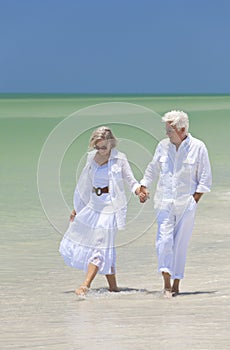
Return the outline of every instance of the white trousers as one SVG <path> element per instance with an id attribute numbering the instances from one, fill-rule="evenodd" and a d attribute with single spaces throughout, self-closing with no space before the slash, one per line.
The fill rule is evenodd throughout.
<path id="1" fill-rule="evenodd" d="M 158 272 L 168 272 L 173 279 L 182 279 L 184 276 L 184 271 L 186 259 L 188 245 L 193 229 L 196 210 L 197 204 L 192 195 L 187 205 L 185 206 L 179 207 L 174 204 L 170 205 L 170 208 L 160 210 L 157 215 L 158 228 L 156 242 L 156 247 L 158 259 Z"/>

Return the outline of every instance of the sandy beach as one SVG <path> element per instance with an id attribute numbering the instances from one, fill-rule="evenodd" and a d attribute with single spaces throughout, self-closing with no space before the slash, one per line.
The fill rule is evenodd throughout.
<path id="1" fill-rule="evenodd" d="M 106 282 L 104 276 L 97 276 L 86 298 L 78 298 L 73 291 L 83 279 L 84 273 L 65 266 L 58 252 L 61 236 L 48 221 L 39 200 L 36 179 L 37 165 L 41 148 L 52 129 L 72 110 L 77 107 L 93 101 L 57 101 L 62 109 L 62 117 L 56 113 L 46 120 L 46 110 L 40 111 L 35 117 L 36 105 L 27 108 L 13 109 L 12 104 L 18 101 L 0 101 L 1 119 L 2 164 L 1 183 L 2 187 L 1 216 L 1 254 L 0 258 L 1 274 L 0 296 L 1 300 L 1 331 L 0 344 L 2 349 L 88 350 L 111 349 L 132 350 L 152 349 L 191 350 L 228 350 L 230 341 L 229 330 L 229 306 L 230 302 L 229 281 L 230 181 L 229 150 L 230 142 L 228 137 L 229 127 L 230 98 L 226 97 L 224 101 L 216 100 L 216 109 L 211 110 L 221 117 L 217 119 L 211 118 L 208 130 L 205 118 L 201 123 L 197 118 L 197 114 L 208 116 L 209 101 L 202 102 L 198 99 L 193 101 L 177 100 L 177 104 L 192 112 L 191 125 L 191 133 L 198 137 L 202 134 L 209 150 L 214 176 L 212 192 L 204 196 L 199 203 L 194 230 L 189 248 L 184 279 L 181 285 L 181 293 L 177 298 L 165 299 L 162 295 L 162 278 L 157 272 L 155 245 L 156 227 L 155 223 L 141 235 L 143 223 L 128 226 L 127 231 L 120 232 L 118 240 L 130 242 L 117 247 L 117 277 L 121 293 L 109 293 L 106 288 Z M 158 113 L 168 109 L 170 101 L 165 99 L 159 106 Z M 71 198 L 73 188 L 71 183 L 66 190 L 66 197 Z M 147 206 L 143 211 L 142 220 L 149 219 L 149 211 Z M 141 101 L 150 107 L 155 101 L 145 100 Z M 57 105 L 54 99 L 53 106 Z"/>
<path id="2" fill-rule="evenodd" d="M 217 201 L 217 194 L 210 194 L 200 205 L 195 228 L 190 247 L 187 261 L 186 278 L 182 283 L 181 296 L 168 300 L 164 299 L 161 293 L 162 283 L 161 278 L 156 272 L 156 257 L 153 245 L 154 233 L 149 231 L 140 239 L 128 246 L 118 249 L 118 280 L 122 293 L 107 293 L 105 280 L 102 275 L 97 277 L 86 299 L 77 298 L 73 291 L 83 277 L 83 273 L 65 267 L 57 252 L 60 237 L 51 230 L 49 235 L 46 239 L 47 224 L 44 218 L 39 231 L 40 239 L 15 245 L 4 249 L 1 255 L 1 266 L 6 268 L 1 289 L 1 342 L 3 349 L 105 349 L 109 347 L 113 349 L 167 349 L 170 345 L 170 349 L 227 349 L 229 342 L 229 308 L 228 255 L 227 236 L 230 226 L 225 216 L 229 210 L 229 203 L 223 198 L 218 214 L 212 209 L 213 218 L 209 225 L 203 215 L 210 212 L 211 204 Z"/>

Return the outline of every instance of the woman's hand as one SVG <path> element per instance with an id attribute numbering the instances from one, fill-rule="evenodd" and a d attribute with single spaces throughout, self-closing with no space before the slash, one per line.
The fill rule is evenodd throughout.
<path id="1" fill-rule="evenodd" d="M 140 188 L 137 188 L 136 192 L 135 192 L 138 196 L 141 203 L 145 203 L 146 201 L 149 197 L 149 193 L 146 187 L 142 186 L 138 187 Z"/>
<path id="2" fill-rule="evenodd" d="M 75 220 L 74 219 L 76 215 L 76 211 L 74 210 L 71 212 L 70 219 L 71 222 Z"/>

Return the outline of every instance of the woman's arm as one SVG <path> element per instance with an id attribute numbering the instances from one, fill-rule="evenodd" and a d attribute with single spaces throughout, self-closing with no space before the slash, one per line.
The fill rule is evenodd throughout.
<path id="1" fill-rule="evenodd" d="M 137 180 L 136 180 L 134 176 L 131 168 L 126 156 L 125 155 L 123 162 L 123 169 L 122 167 L 123 173 L 123 178 L 125 179 L 129 186 L 131 191 L 136 194 L 139 195 L 140 191 L 140 185 Z"/>

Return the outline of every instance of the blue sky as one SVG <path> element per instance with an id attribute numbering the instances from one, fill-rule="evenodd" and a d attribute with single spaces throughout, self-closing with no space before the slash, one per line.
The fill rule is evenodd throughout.
<path id="1" fill-rule="evenodd" d="M 155 94 L 166 93 L 180 94 L 193 93 L 230 93 L 230 47 L 229 43 L 230 31 L 230 0 L 167 0 L 163 1 L 147 0 L 0 0 L 0 93 L 115 93 L 151 93 Z"/>

